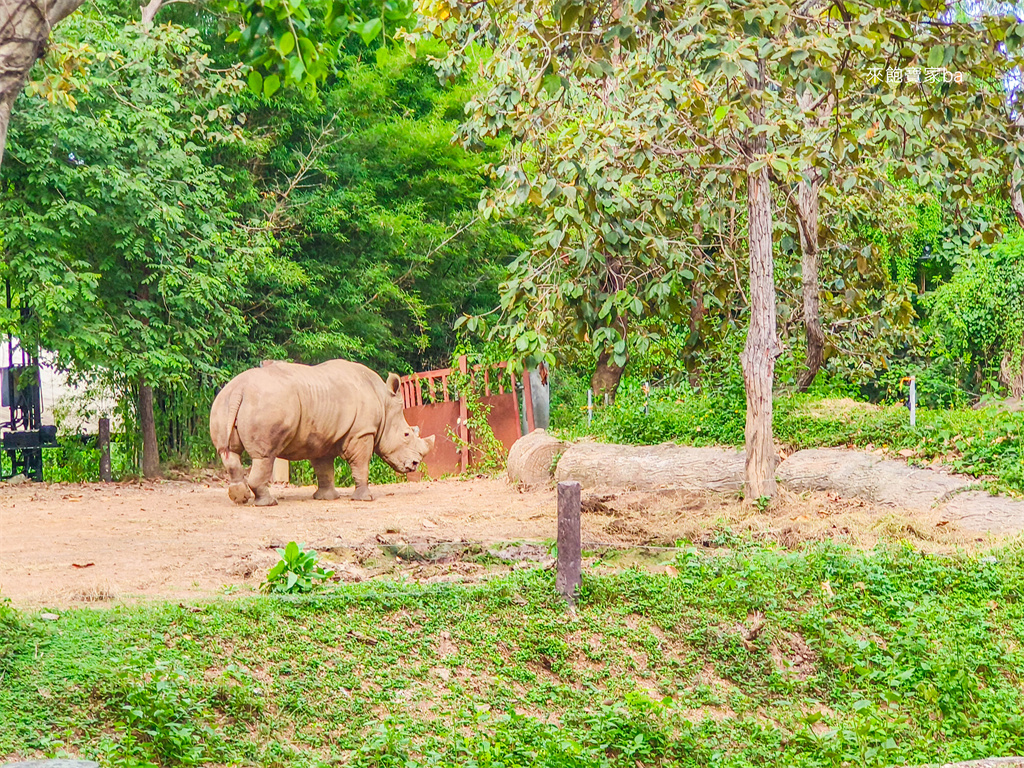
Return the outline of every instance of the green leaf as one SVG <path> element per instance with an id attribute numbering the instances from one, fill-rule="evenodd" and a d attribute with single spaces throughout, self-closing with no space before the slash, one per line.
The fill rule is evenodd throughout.
<path id="1" fill-rule="evenodd" d="M 361 23 L 354 23 L 352 28 L 357 32 L 364 44 L 368 45 L 371 42 L 380 34 L 383 28 L 381 19 L 376 17 Z"/>
<path id="2" fill-rule="evenodd" d="M 282 56 L 286 56 L 291 53 L 295 46 L 295 39 L 291 31 L 287 31 L 280 39 L 278 42 L 278 48 Z"/>
<path id="3" fill-rule="evenodd" d="M 285 552 L 285 559 L 293 563 L 298 557 L 300 552 L 298 545 L 295 541 L 291 541 L 286 545 Z"/>
<path id="4" fill-rule="evenodd" d="M 263 88 L 263 77 L 258 71 L 252 70 L 248 77 L 248 85 L 249 89 L 252 93 L 259 94 Z"/>
<path id="5" fill-rule="evenodd" d="M 563 86 L 563 82 L 562 78 L 555 74 L 551 74 L 544 77 L 542 82 L 542 86 L 547 95 L 551 98 L 555 98 Z"/>
<path id="6" fill-rule="evenodd" d="M 280 87 L 280 79 L 278 75 L 274 74 L 267 77 L 264 81 L 264 93 L 269 99 Z"/>
<path id="7" fill-rule="evenodd" d="M 945 46 L 937 45 L 931 48 L 928 55 L 927 64 L 929 68 L 937 68 L 942 65 L 945 55 Z"/>

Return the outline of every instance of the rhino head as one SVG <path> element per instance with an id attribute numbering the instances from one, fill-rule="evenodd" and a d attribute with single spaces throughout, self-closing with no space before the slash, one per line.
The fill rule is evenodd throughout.
<path id="1" fill-rule="evenodd" d="M 400 378 L 393 373 L 388 376 L 386 384 L 387 390 L 385 409 L 386 414 L 382 433 L 378 441 L 378 453 L 384 461 L 396 471 L 403 473 L 408 473 L 416 470 L 423 459 L 434 447 L 435 439 L 434 435 L 424 438 L 420 436 L 419 427 L 409 425 L 404 416 L 403 402 L 400 392 Z"/>

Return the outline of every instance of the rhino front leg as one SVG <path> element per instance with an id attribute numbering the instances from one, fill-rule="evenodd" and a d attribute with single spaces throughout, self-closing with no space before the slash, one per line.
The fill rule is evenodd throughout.
<path id="1" fill-rule="evenodd" d="M 355 501 L 373 501 L 370 493 L 368 483 L 369 465 L 373 450 L 373 436 L 366 436 L 353 441 L 348 445 L 346 458 L 349 464 L 355 483 L 355 487 L 351 499 Z"/>
<path id="2" fill-rule="evenodd" d="M 253 458 L 247 481 L 248 486 L 255 493 L 255 506 L 273 506 L 278 504 L 277 500 L 269 493 L 269 486 L 272 476 L 275 457 L 267 458 Z"/>
<path id="3" fill-rule="evenodd" d="M 341 497 L 335 486 L 335 456 L 329 456 L 317 459 L 309 460 L 316 474 L 318 486 L 317 490 L 313 495 L 313 499 L 324 500 L 334 500 Z"/>

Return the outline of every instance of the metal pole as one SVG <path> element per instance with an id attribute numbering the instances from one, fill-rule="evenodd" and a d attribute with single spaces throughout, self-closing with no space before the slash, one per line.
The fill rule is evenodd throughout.
<path id="1" fill-rule="evenodd" d="M 592 389 L 588 389 L 587 394 L 587 422 L 588 428 L 592 424 L 593 409 L 593 393 Z"/>
<path id="2" fill-rule="evenodd" d="M 916 377 L 911 376 L 910 379 L 910 394 L 909 398 L 910 420 L 910 427 L 916 427 Z"/>

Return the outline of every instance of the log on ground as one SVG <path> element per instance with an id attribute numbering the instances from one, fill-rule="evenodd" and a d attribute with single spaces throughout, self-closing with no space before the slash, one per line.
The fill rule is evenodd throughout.
<path id="1" fill-rule="evenodd" d="M 559 459 L 555 474 L 556 481 L 577 480 L 585 488 L 612 487 L 634 490 L 652 490 L 667 488 L 700 491 L 737 492 L 743 489 L 745 453 L 733 449 L 712 447 L 690 447 L 667 444 L 652 446 L 639 446 L 591 443 L 582 443 L 569 446 Z"/>

